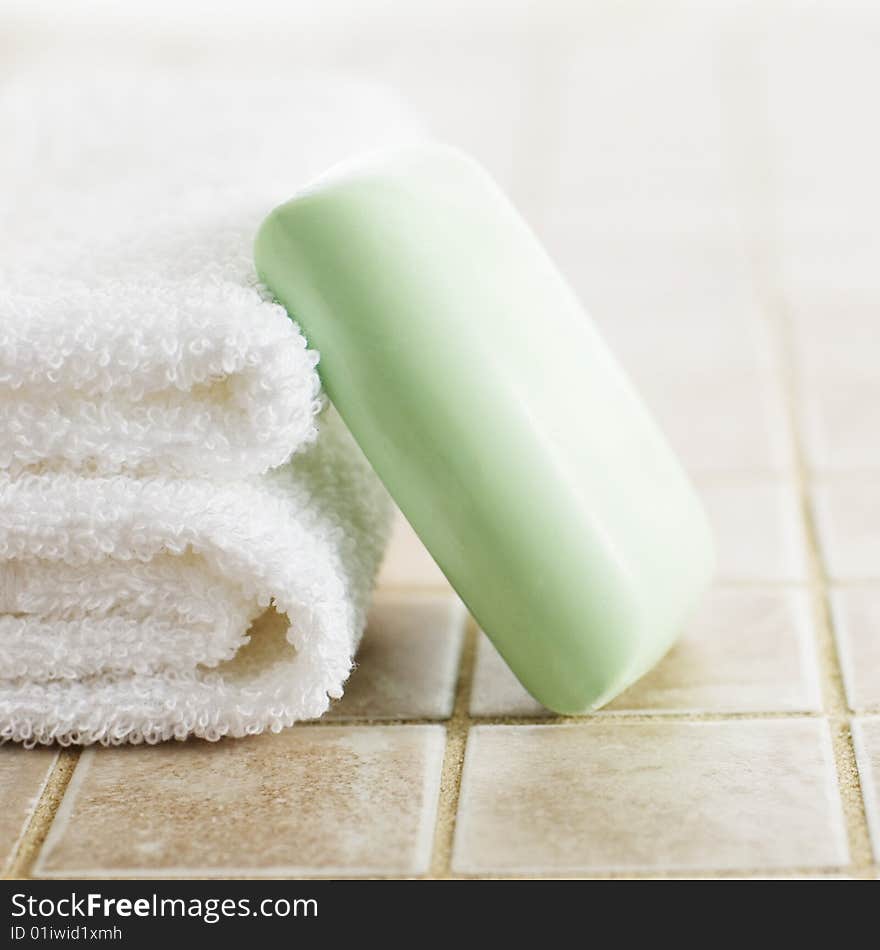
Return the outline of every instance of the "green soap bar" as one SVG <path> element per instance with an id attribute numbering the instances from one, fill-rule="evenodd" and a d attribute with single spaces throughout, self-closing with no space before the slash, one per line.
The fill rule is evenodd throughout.
<path id="1" fill-rule="evenodd" d="M 257 272 L 321 353 L 319 371 L 326 391 L 397 503 L 471 612 L 528 691 L 545 706 L 560 713 L 580 713 L 603 705 L 645 672 L 667 651 L 711 576 L 713 544 L 703 511 L 679 463 L 568 286 L 527 226 L 488 175 L 472 159 L 443 146 L 417 146 L 370 155 L 338 166 L 267 217 L 256 239 Z"/>

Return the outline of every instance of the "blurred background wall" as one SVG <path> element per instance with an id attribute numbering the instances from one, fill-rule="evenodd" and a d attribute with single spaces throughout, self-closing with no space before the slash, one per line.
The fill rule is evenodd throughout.
<path id="1" fill-rule="evenodd" d="M 0 5 L 0 79 L 31 68 L 52 69 L 59 82 L 72 82 L 80 72 L 124 66 L 142 70 L 145 83 L 154 70 L 276 77 L 320 70 L 360 75 L 393 84 L 422 114 L 436 135 L 476 154 L 508 190 L 600 320 L 610 321 L 624 351 L 633 343 L 625 325 L 628 313 L 650 308 L 663 313 L 747 310 L 759 299 L 797 308 L 805 298 L 813 305 L 820 295 L 873 294 L 880 289 L 880 122 L 880 4 L 874 2 L 607 0 L 321 0 L 317 2 L 146 2 L 7 0 Z"/>

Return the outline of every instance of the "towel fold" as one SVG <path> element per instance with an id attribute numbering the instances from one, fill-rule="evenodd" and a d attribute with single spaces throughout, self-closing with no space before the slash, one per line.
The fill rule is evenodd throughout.
<path id="1" fill-rule="evenodd" d="M 391 503 L 335 412 L 322 406 L 314 354 L 287 315 L 258 283 L 251 261 L 251 239 L 263 215 L 322 167 L 357 148 L 404 140 L 418 134 L 405 110 L 392 99 L 359 84 L 310 82 L 289 86 L 167 81 L 141 89 L 132 81 L 58 91 L 27 83 L 0 96 L 0 123 L 18 122 L 16 144 L 0 158 L 0 171 L 14 187 L 0 198 L 0 604 L 0 738 L 33 743 L 113 743 L 257 733 L 321 715 L 348 678 L 387 531 Z"/>
<path id="2" fill-rule="evenodd" d="M 323 414 L 318 442 L 288 465 L 250 481 L 117 476 L 84 478 L 68 472 L 0 478 L 0 641 L 3 645 L 0 690 L 0 736 L 28 742 L 155 741 L 192 734 L 208 738 L 273 730 L 323 714 L 330 698 L 340 697 L 362 627 L 374 573 L 385 543 L 388 499 L 333 411 Z"/>
<path id="3" fill-rule="evenodd" d="M 13 473 L 39 466 L 70 467 L 97 473 L 126 470 L 220 477 L 240 477 L 284 463 L 293 449 L 311 442 L 317 433 L 314 416 L 320 405 L 315 353 L 309 351 L 282 308 L 263 301 L 257 289 L 233 283 L 227 283 L 170 287 L 95 286 L 54 299 L 7 297 L 0 324 L 0 468 Z M 185 313 L 172 297 L 190 296 Z"/>

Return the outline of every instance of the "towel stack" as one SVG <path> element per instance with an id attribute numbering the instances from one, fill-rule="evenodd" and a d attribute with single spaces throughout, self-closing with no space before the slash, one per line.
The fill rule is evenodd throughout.
<path id="1" fill-rule="evenodd" d="M 0 253 L 0 738 L 34 743 L 114 743 L 251 734 L 321 715 L 347 679 L 384 543 L 389 505 L 384 491 L 338 418 L 322 405 L 314 354 L 287 315 L 257 282 L 251 258 L 252 238 L 263 215 L 322 168 L 356 149 L 409 139 L 415 134 L 404 110 L 379 89 L 318 80 L 286 88 L 237 83 L 181 83 L 170 79 L 142 89 L 130 81 L 66 90 L 41 88 L 34 80 L 8 88 L 0 101 L 0 121 L 12 134 L 0 157 Z"/>

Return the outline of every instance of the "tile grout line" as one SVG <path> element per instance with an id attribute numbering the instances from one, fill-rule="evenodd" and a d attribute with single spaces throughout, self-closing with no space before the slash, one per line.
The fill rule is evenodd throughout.
<path id="1" fill-rule="evenodd" d="M 743 203 L 747 229 L 744 242 L 763 317 L 768 328 L 784 398 L 793 455 L 793 471 L 805 536 L 808 574 L 814 614 L 814 646 L 818 663 L 823 711 L 829 724 L 834 760 L 836 785 L 840 796 L 849 854 L 848 870 L 868 876 L 874 868 L 872 850 L 850 726 L 850 717 L 834 635 L 834 623 L 829 600 L 829 583 L 811 497 L 811 477 L 799 413 L 802 390 L 796 364 L 791 315 L 779 283 L 779 247 L 775 218 L 774 169 L 765 103 L 767 76 L 760 49 L 753 44 L 745 50 L 739 43 L 735 52 L 750 58 L 749 84 L 735 83 L 733 114 L 733 140 L 754 142 L 757 146 L 746 153 L 739 151 L 734 173 Z"/>
<path id="2" fill-rule="evenodd" d="M 478 632 L 475 620 L 468 614 L 464 640 L 458 670 L 458 675 L 452 715 L 446 722 L 446 743 L 442 767 L 440 790 L 431 863 L 428 876 L 432 879 L 450 878 L 454 833 L 459 801 L 467 737 L 471 722 L 468 712 L 475 659 Z"/>
<path id="3" fill-rule="evenodd" d="M 851 863 L 856 870 L 869 870 L 873 865 L 873 855 L 851 729 L 851 713 L 848 706 L 840 661 L 835 641 L 834 622 L 829 600 L 829 580 L 822 553 L 820 539 L 811 497 L 811 480 L 801 428 L 798 399 L 801 389 L 793 355 L 791 319 L 784 301 L 775 293 L 775 305 L 771 312 L 780 344 L 781 370 L 784 382 L 796 462 L 796 477 L 807 544 L 808 567 L 814 596 L 815 638 L 821 677 L 823 707 L 828 715 L 839 791 L 842 803 Z"/>
<path id="4" fill-rule="evenodd" d="M 710 865 L 692 868 L 674 867 L 657 869 L 644 867 L 629 869 L 622 868 L 614 869 L 579 870 L 566 874 L 558 872 L 534 873 L 523 875 L 512 873 L 473 873 L 456 875 L 456 879 L 471 880 L 523 880 L 554 881 L 574 880 L 605 881 L 628 880 L 660 881 L 667 880 L 738 880 L 766 878 L 770 880 L 832 878 L 849 878 L 845 868 L 830 866 L 754 867 L 726 867 L 713 869 Z M 874 879 L 865 874 L 866 879 Z"/>
<path id="5" fill-rule="evenodd" d="M 80 747 L 69 747 L 60 750 L 21 838 L 6 876 L 9 879 L 28 879 L 33 865 L 49 832 L 82 751 Z"/>
<path id="6" fill-rule="evenodd" d="M 551 713 L 543 714 L 475 714 L 465 717 L 468 725 L 513 725 L 532 726 L 581 725 L 595 722 L 625 724 L 692 722 L 697 723 L 718 723 L 744 721 L 779 721 L 827 718 L 831 714 L 824 710 L 724 710 L 708 712 L 696 710 L 607 711 L 603 709 L 581 715 L 562 716 Z M 301 723 L 312 727 L 332 729 L 341 726 L 354 726 L 358 727 L 436 725 L 448 726 L 451 720 L 431 717 L 371 718 L 341 718 L 310 720 Z M 880 716 L 880 707 L 868 707 L 858 713 L 867 716 Z"/>
<path id="7" fill-rule="evenodd" d="M 35 793 L 31 798 L 19 827 L 17 836 L 6 850 L 5 854 L 0 861 L 0 880 L 6 880 L 15 877 L 14 870 L 17 863 L 18 854 L 39 804 L 47 787 L 53 775 L 60 756 L 60 751 L 56 749 Z M 35 755 L 34 751 L 27 749 L 27 755 Z"/>

